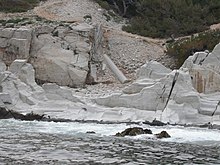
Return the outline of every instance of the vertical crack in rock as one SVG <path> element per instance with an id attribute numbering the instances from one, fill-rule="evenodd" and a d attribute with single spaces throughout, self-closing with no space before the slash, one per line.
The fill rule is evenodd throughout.
<path id="1" fill-rule="evenodd" d="M 208 51 L 204 59 L 200 60 L 199 65 L 203 65 L 202 64 L 209 55 L 210 53 Z"/>
<path id="2" fill-rule="evenodd" d="M 164 97 L 165 99 L 164 94 L 166 90 L 166 88 L 165 84 L 164 84 L 161 91 L 159 92 L 156 91 L 157 95 L 157 99 L 162 100 L 163 103 L 165 101 L 164 99 Z M 155 112 L 157 109 L 161 109 L 159 107 L 160 103 L 161 105 L 160 101 L 158 101 L 156 107 Z"/>
<path id="3" fill-rule="evenodd" d="M 31 36 L 29 48 L 29 55 L 27 61 L 30 62 L 32 49 L 33 47 L 33 41 L 34 35 L 34 31 L 32 30 L 31 32 Z"/>
<path id="4" fill-rule="evenodd" d="M 10 75 L 10 73 L 6 74 L 2 74 L 0 77 L 0 84 L 2 84 Z"/>
<path id="5" fill-rule="evenodd" d="M 197 53 L 196 56 L 194 60 L 193 59 L 193 64 L 195 64 L 197 60 L 199 55 Z"/>
<path id="6" fill-rule="evenodd" d="M 218 108 L 219 105 L 220 107 L 220 102 L 219 100 L 218 104 L 217 104 L 215 109 L 213 113 L 212 114 L 213 117 Z"/>
<path id="7" fill-rule="evenodd" d="M 178 78 L 179 73 L 177 70 L 175 73 L 171 87 L 168 97 L 167 101 L 166 102 L 165 106 L 163 110 L 164 111 L 167 106 L 167 105 L 169 101 L 173 90 L 175 85 Z"/>
<path id="8" fill-rule="evenodd" d="M 149 74 L 149 78 L 151 78 L 151 77 L 153 70 L 151 70 Z"/>

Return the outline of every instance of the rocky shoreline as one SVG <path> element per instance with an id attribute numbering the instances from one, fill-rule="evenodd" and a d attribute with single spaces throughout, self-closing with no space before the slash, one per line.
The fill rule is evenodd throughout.
<path id="1" fill-rule="evenodd" d="M 58 118 L 74 120 L 88 120 L 120 122 L 140 122 L 157 120 L 166 123 L 182 125 L 203 125 L 209 123 L 213 125 L 219 125 L 219 113 L 220 109 L 219 100 L 219 62 L 218 60 L 220 45 L 219 43 L 211 53 L 202 52 L 198 53 L 186 60 L 181 69 L 172 71 L 166 68 L 157 62 L 153 61 L 149 61 L 137 71 L 137 80 L 128 84 L 124 84 L 125 88 L 117 88 L 117 94 L 109 88 L 109 94 L 102 90 L 105 95 L 97 93 L 97 95 L 92 94 L 87 98 L 85 94 L 81 94 L 80 89 L 74 89 L 67 87 L 58 85 L 54 83 L 45 83 L 40 87 L 35 81 L 35 71 L 31 64 L 24 60 L 14 60 L 8 68 L 8 70 L 3 61 L 1 64 L 1 83 L 2 91 L 0 96 L 1 102 L 1 107 L 24 113 L 29 113 L 32 111 L 38 114 L 46 114 L 54 118 Z M 97 90 L 94 85 L 92 90 Z"/>
<path id="2" fill-rule="evenodd" d="M 31 112 L 32 113 L 22 114 L 12 110 L 8 110 L 4 108 L 0 108 L 0 120 L 5 119 L 12 119 L 24 121 L 28 121 L 55 122 L 66 122 L 85 123 L 105 124 L 116 124 L 137 125 L 141 126 L 137 128 L 144 129 L 140 127 L 145 126 L 158 126 L 156 127 L 177 126 L 187 127 L 202 128 L 213 129 L 220 130 L 220 125 L 212 125 L 211 123 L 201 124 L 203 125 L 187 124 L 182 125 L 180 124 L 176 124 L 164 123 L 160 121 L 157 120 L 140 122 L 128 122 L 124 121 L 120 122 L 105 121 L 91 120 L 75 120 L 60 118 L 52 118 L 49 116 L 48 116 L 45 114 L 42 115 Z M 122 137 L 127 135 L 129 136 L 133 136 L 135 135 L 130 135 L 130 131 L 136 128 L 136 126 L 129 131 L 125 131 L 125 133 L 119 133 L 114 136 L 122 136 Z M 136 135 L 141 134 L 149 134 L 149 131 L 146 132 L 143 130 L 142 133 L 136 133 Z M 138 130 L 138 132 L 140 132 L 139 129 Z"/>
<path id="3" fill-rule="evenodd" d="M 208 127 L 220 124 L 220 44 L 217 45 L 212 52 L 198 52 L 188 58 L 180 69 L 176 70 L 171 70 L 154 60 L 163 58 L 164 49 L 161 45 L 162 41 L 150 39 L 122 32 L 107 26 L 95 25 L 92 21 L 64 22 L 60 20 L 45 21 L 39 20 L 34 17 L 34 23 L 28 24 L 22 24 L 24 20 L 17 24 L 13 24 L 13 27 L 7 27 L 11 24 L 0 26 L 0 107 L 12 110 L 22 114 L 31 114 L 31 113 L 50 116 L 50 120 L 59 121 L 58 119 L 66 121 L 91 121 L 119 123 L 124 122 L 130 123 L 135 122 L 151 122 L 155 120 L 173 125 L 208 125 Z M 130 81 L 124 84 L 120 84 L 116 77 L 107 66 L 106 62 L 103 58 L 104 53 L 115 63 L 118 68 Z M 52 0 L 42 4 L 32 12 L 42 11 L 48 3 L 54 4 Z M 65 21 L 65 17 L 59 9 L 55 15 L 60 15 Z M 63 2 L 57 0 L 55 4 L 63 5 L 70 10 Z M 47 12 L 53 11 L 53 5 Z"/>

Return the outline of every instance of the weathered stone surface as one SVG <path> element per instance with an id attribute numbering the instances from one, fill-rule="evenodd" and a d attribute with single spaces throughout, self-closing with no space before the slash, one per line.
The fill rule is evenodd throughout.
<path id="1" fill-rule="evenodd" d="M 207 56 L 202 64 L 202 65 L 212 69 L 219 74 L 220 74 L 220 64 L 219 66 L 220 62 L 220 43 L 216 45 L 212 52 L 207 55 L 209 56 Z"/>
<path id="2" fill-rule="evenodd" d="M 5 48 L 6 47 L 8 43 L 7 44 L 8 40 L 7 38 L 0 38 L 0 48 Z"/>
<path id="3" fill-rule="evenodd" d="M 124 93 L 128 94 L 132 94 L 139 93 L 143 88 L 151 86 L 155 84 L 160 79 L 166 76 L 167 74 L 172 72 L 173 71 L 167 68 L 161 64 L 155 61 L 147 61 L 141 68 L 137 70 L 137 80 L 129 86 L 124 88 L 123 91 Z"/>
<path id="4" fill-rule="evenodd" d="M 137 74 L 137 78 L 140 79 L 148 78 L 151 79 L 159 79 L 165 76 L 169 73 L 173 71 L 169 69 L 164 66 L 158 62 L 151 60 L 153 61 L 146 62 L 146 64 L 144 64 L 139 70 L 138 68 Z"/>
<path id="5" fill-rule="evenodd" d="M 18 73 L 20 72 L 22 67 L 25 65 L 26 65 L 27 61 L 28 60 L 23 59 L 25 60 L 19 59 L 17 59 L 14 61 L 13 62 L 10 66 L 8 70 L 9 71 L 12 73 L 16 74 L 20 74 Z"/>
<path id="6" fill-rule="evenodd" d="M 25 39 L 30 43 L 32 39 L 32 33 L 33 29 L 24 27 L 19 27 L 21 28 L 15 29 L 15 31 L 12 38 L 23 39 Z"/>
<path id="7" fill-rule="evenodd" d="M 90 43 L 87 41 L 85 36 L 81 37 L 82 29 L 79 28 L 77 32 L 77 28 L 72 30 L 68 27 L 61 26 L 56 28 L 57 36 L 52 36 L 48 33 L 39 35 L 39 36 L 34 38 L 32 44 L 34 46 L 31 51 L 31 57 L 33 57 L 31 61 L 36 71 L 36 78 L 42 81 L 47 82 L 52 82 L 56 83 L 60 85 L 65 85 L 73 87 L 80 86 L 84 86 L 85 82 L 88 71 L 89 52 L 91 48 Z"/>
<path id="8" fill-rule="evenodd" d="M 182 68 L 186 68 L 189 69 L 190 74 L 192 78 L 193 87 L 200 93 L 211 93 L 220 91 L 220 44 L 217 44 L 211 53 L 207 52 L 199 52 L 188 58 L 184 63 L 182 67 Z"/>
<path id="9" fill-rule="evenodd" d="M 0 98 L 1 102 L 3 102 L 5 104 L 12 104 L 12 101 L 10 95 L 6 93 L 0 93 Z"/>
<path id="10" fill-rule="evenodd" d="M 136 81 L 130 85 L 126 87 L 123 89 L 123 93 L 128 94 L 133 94 L 141 92 L 141 91 L 143 88 L 152 86 L 156 84 L 157 83 L 156 79 L 155 81 L 151 79 L 147 79 L 149 78 L 145 79 L 141 79 Z"/>
<path id="11" fill-rule="evenodd" d="M 73 55 L 71 51 L 58 49 L 55 47 L 52 48 L 52 50 L 49 46 L 48 48 L 43 48 L 39 51 L 36 59 L 32 63 L 36 71 L 36 78 L 40 80 L 42 80 L 46 82 L 53 82 L 63 86 L 83 86 L 85 82 L 87 73 L 86 69 L 84 70 L 80 68 L 86 68 L 88 68 L 88 58 L 87 61 L 87 67 L 86 64 L 85 57 L 80 57 Z M 80 66 L 80 63 L 78 63 L 78 60 L 84 63 Z M 76 63 L 74 67 L 73 63 Z"/>
<path id="12" fill-rule="evenodd" d="M 47 97 L 43 96 L 44 92 L 42 88 L 36 84 L 35 80 L 34 71 L 32 65 L 27 63 L 26 60 L 15 60 L 9 68 L 9 71 L 1 72 L 0 75 L 0 80 L 2 91 L 2 95 L 5 99 L 8 98 L 7 100 L 2 99 L 2 101 L 5 105 L 6 106 L 10 108 L 12 107 L 34 105 L 40 101 L 38 100 L 43 100 Z"/>
<path id="13" fill-rule="evenodd" d="M 188 103 L 192 101 L 192 100 L 196 102 L 192 105 L 196 107 L 198 106 L 198 97 L 191 84 L 191 80 L 189 75 L 187 72 L 179 71 L 173 71 L 165 77 L 159 80 L 159 81 L 148 86 L 148 81 L 146 87 L 144 87 L 139 93 L 133 94 L 115 94 L 111 96 L 96 99 L 95 101 L 99 104 L 112 107 L 118 106 L 121 107 L 134 108 L 151 111 L 162 110 L 165 108 L 168 101 L 173 99 L 177 101 L 180 105 L 183 102 Z M 178 74 L 178 76 L 174 76 Z"/>
<path id="14" fill-rule="evenodd" d="M 93 26 L 86 23 L 83 23 L 79 24 L 73 24 L 69 26 L 73 29 L 72 30 L 80 32 L 89 32 L 95 28 Z"/>
<path id="15" fill-rule="evenodd" d="M 192 105 L 191 105 L 187 103 L 179 104 L 174 101 L 175 100 L 170 100 L 165 109 L 161 113 L 159 120 L 163 121 L 164 123 L 179 124 L 195 124 L 197 125 L 207 123 L 211 121 L 212 117 L 210 116 L 200 114 L 198 109 L 193 108 Z"/>
<path id="16" fill-rule="evenodd" d="M 15 31 L 15 28 L 0 28 L 0 37 L 3 38 L 8 38 L 6 39 L 12 38 Z"/>
<path id="17" fill-rule="evenodd" d="M 84 52 L 89 53 L 91 49 L 91 45 L 89 43 L 83 42 L 77 42 L 76 45 L 76 51 L 79 52 Z"/>
<path id="18" fill-rule="evenodd" d="M 122 93 L 113 94 L 109 96 L 98 98 L 93 100 L 98 104 L 110 107 L 122 107 L 140 109 L 146 111 L 155 111 L 155 118 L 165 123 L 180 124 L 202 124 L 210 122 L 215 122 L 219 123 L 219 104 L 220 97 L 219 93 L 220 81 L 219 67 L 220 45 L 219 43 L 211 53 L 205 52 L 200 52 L 188 58 L 179 70 L 175 70 L 170 73 L 169 70 L 162 72 L 162 67 L 155 62 L 146 63 L 137 74 L 139 79 L 129 86 L 124 89 Z M 162 73 L 158 73 L 155 71 L 161 71 Z"/>
<path id="19" fill-rule="evenodd" d="M 27 39 L 10 38 L 12 39 L 8 40 L 7 47 L 5 50 L 5 52 L 4 56 L 2 60 L 7 64 L 10 65 L 12 61 L 14 61 L 16 59 L 27 59 L 29 57 L 30 43 Z"/>
<path id="20" fill-rule="evenodd" d="M 38 36 L 42 34 L 50 34 L 54 29 L 54 27 L 52 26 L 47 25 L 43 25 L 41 26 L 35 27 L 34 31 L 36 36 Z"/>
<path id="21" fill-rule="evenodd" d="M 42 86 L 46 94 L 46 97 L 51 100 L 65 100 L 65 99 L 70 101 L 73 102 L 83 102 L 81 101 L 77 98 L 78 97 L 73 96 L 72 91 L 64 87 L 61 87 L 54 83 L 48 83 L 50 84 L 45 84 Z"/>
<path id="22" fill-rule="evenodd" d="M 29 86 L 33 89 L 37 91 L 37 90 L 42 91 L 42 88 L 37 85 L 35 81 L 35 71 L 32 65 L 28 63 L 27 64 L 27 60 L 18 59 L 14 61 L 10 66 L 8 70 L 12 73 L 16 75 L 22 82 Z"/>
<path id="23" fill-rule="evenodd" d="M 8 66 L 16 59 L 27 59 L 29 56 L 30 47 L 31 43 L 32 35 L 32 29 L 20 28 L 3 28 L 5 29 L 0 29 L 0 59 L 5 62 Z"/>
<path id="24" fill-rule="evenodd" d="M 4 62 L 0 60 L 0 72 L 2 72 L 6 71 L 7 68 Z"/>
<path id="25" fill-rule="evenodd" d="M 84 86 L 87 74 L 89 69 L 88 66 L 88 62 L 90 58 L 91 43 L 90 38 L 93 33 L 94 27 L 90 25 L 86 24 L 58 25 L 48 25 L 45 24 L 30 28 L 19 27 L 21 28 L 0 28 L 0 59 L 5 62 L 7 66 L 10 66 L 13 61 L 17 59 L 25 59 L 30 61 L 36 71 L 36 79 L 42 82 L 52 82 L 56 83 L 60 85 L 65 85 L 75 87 L 80 86 Z"/>
<path id="26" fill-rule="evenodd" d="M 206 68 L 202 66 L 203 67 L 195 67 L 190 70 L 190 73 L 192 77 L 193 86 L 196 88 L 199 93 L 211 93 L 220 91 L 220 74 L 208 68 Z"/>

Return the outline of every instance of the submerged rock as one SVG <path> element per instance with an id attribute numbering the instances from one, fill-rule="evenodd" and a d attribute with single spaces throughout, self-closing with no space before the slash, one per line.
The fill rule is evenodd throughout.
<path id="1" fill-rule="evenodd" d="M 134 127 L 132 128 L 128 128 L 123 131 L 120 133 L 121 132 L 116 133 L 116 135 L 114 136 L 121 137 L 130 136 L 134 136 L 144 134 L 152 134 L 152 131 L 149 129 L 144 129 L 140 127 Z M 157 134 L 155 134 L 156 137 L 160 139 L 163 138 L 168 138 L 172 137 L 165 131 L 163 131 Z"/>
<path id="2" fill-rule="evenodd" d="M 147 124 L 151 126 L 163 126 L 168 124 L 162 122 L 158 120 L 154 120 L 151 122 L 147 121 L 143 122 L 143 124 Z"/>
<path id="3" fill-rule="evenodd" d="M 121 137 L 128 136 L 134 136 L 142 134 L 152 134 L 152 131 L 148 129 L 144 129 L 140 127 L 134 127 L 132 128 L 128 128 L 126 129 L 120 133 L 118 131 L 118 134 L 117 132 L 115 136 Z"/>
<path id="4" fill-rule="evenodd" d="M 90 134 L 96 134 L 96 132 L 92 131 L 88 131 L 85 133 Z"/>
<path id="5" fill-rule="evenodd" d="M 161 139 L 162 138 L 170 138 L 171 136 L 165 131 L 163 131 L 157 134 L 155 134 L 157 138 Z"/>

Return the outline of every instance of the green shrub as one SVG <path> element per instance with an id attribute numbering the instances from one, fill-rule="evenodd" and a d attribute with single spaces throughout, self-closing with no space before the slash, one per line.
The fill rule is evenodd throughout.
<path id="1" fill-rule="evenodd" d="M 0 20 L 0 22 L 4 27 L 7 23 L 11 23 L 16 24 L 20 22 L 23 22 L 28 20 L 28 18 L 13 18 L 15 19 L 4 20 Z"/>
<path id="2" fill-rule="evenodd" d="M 26 11 L 31 9 L 35 7 L 40 1 L 46 1 L 44 0 L 0 0 L 0 11 L 3 12 L 26 12 Z"/>
<path id="3" fill-rule="evenodd" d="M 212 51 L 216 44 L 220 43 L 220 30 L 213 30 L 211 31 L 203 32 L 185 39 L 180 39 L 174 42 L 167 45 L 167 54 L 177 59 L 177 67 L 179 68 L 188 57 L 194 53 L 194 52 L 207 50 Z"/>
<path id="4" fill-rule="evenodd" d="M 95 0 L 95 2 L 96 2 L 103 8 L 107 10 L 110 10 L 110 6 L 107 1 L 103 0 Z"/>
<path id="5" fill-rule="evenodd" d="M 125 0 L 94 0 L 100 4 L 106 4 L 100 6 L 107 6 L 108 1 L 108 7 L 103 8 L 109 8 L 109 7 L 119 14 L 129 20 L 128 25 L 123 26 L 123 30 L 132 33 L 138 34 L 144 36 L 149 36 L 155 38 L 167 38 L 171 36 L 171 35 L 177 37 L 189 35 L 199 32 L 201 32 L 208 29 L 210 25 L 216 23 L 220 22 L 220 0 L 133 0 L 131 1 Z M 123 5 L 122 1 L 124 1 L 126 5 Z"/>

